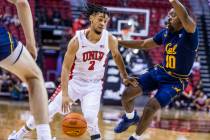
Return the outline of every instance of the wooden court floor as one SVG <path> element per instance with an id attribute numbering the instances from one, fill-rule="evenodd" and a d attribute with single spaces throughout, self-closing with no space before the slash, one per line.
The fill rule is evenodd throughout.
<path id="1" fill-rule="evenodd" d="M 183 111 L 165 109 L 160 112 L 151 124 L 150 128 L 143 134 L 144 140 L 210 140 L 210 113 L 203 112 Z M 25 120 L 29 117 L 29 111 L 28 103 L 26 102 L 4 101 L 0 100 L 0 140 L 6 140 L 8 135 L 15 129 L 19 129 L 23 125 Z M 114 126 L 117 124 L 117 121 L 123 112 L 122 107 L 105 106 L 107 107 L 101 107 L 101 111 L 99 115 L 100 125 L 101 133 L 102 131 L 103 140 L 127 140 L 129 136 L 133 133 L 135 127 L 133 126 L 125 132 L 121 134 L 115 134 L 113 131 Z M 69 137 L 62 133 L 60 121 L 62 120 L 62 115 L 56 115 L 52 123 L 51 124 L 52 134 L 57 137 L 57 140 L 89 140 L 90 138 L 86 132 L 82 137 L 76 138 Z M 34 132 L 26 136 L 25 140 L 35 140 L 36 137 Z M 80 107 L 75 107 L 74 111 L 80 112 Z M 137 109 L 141 115 L 142 110 L 141 108 L 137 108 Z"/>

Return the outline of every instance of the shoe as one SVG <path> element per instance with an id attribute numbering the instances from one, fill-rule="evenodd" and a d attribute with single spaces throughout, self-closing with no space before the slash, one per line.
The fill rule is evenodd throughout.
<path id="1" fill-rule="evenodd" d="M 17 138 L 17 137 L 15 129 L 10 135 L 9 134 L 8 140 L 22 140 Z"/>
<path id="2" fill-rule="evenodd" d="M 122 117 L 122 119 L 118 125 L 114 128 L 114 132 L 116 133 L 120 133 L 128 129 L 131 125 L 135 125 L 139 120 L 140 119 L 139 116 L 138 117 L 136 110 L 134 113 L 134 118 L 133 119 L 129 119 L 125 116 L 127 115 L 125 113 Z"/>
<path id="3" fill-rule="evenodd" d="M 128 140 L 139 140 L 137 139 L 132 136 L 130 136 Z"/>
<path id="4" fill-rule="evenodd" d="M 56 140 L 56 137 L 53 137 L 52 140 Z"/>
<path id="5" fill-rule="evenodd" d="M 100 134 L 95 134 L 97 135 L 92 135 L 91 138 L 91 140 L 97 140 L 101 139 L 101 138 Z"/>

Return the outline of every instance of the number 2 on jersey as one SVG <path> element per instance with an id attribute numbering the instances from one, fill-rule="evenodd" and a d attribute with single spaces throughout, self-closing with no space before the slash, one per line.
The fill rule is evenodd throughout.
<path id="1" fill-rule="evenodd" d="M 95 61 L 90 61 L 90 65 L 88 69 L 89 70 L 94 70 Z"/>

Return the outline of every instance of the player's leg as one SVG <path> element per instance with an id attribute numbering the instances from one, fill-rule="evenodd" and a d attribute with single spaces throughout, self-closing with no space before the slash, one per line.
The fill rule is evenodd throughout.
<path id="1" fill-rule="evenodd" d="M 84 117 L 86 119 L 88 127 L 88 131 L 91 137 L 91 140 L 100 140 L 101 138 L 100 129 L 99 131 L 98 122 L 98 116 L 100 105 L 102 89 L 100 88 L 96 88 L 99 86 L 93 86 L 89 89 L 94 89 L 93 91 L 88 93 L 80 99 L 81 101 L 81 106 Z"/>
<path id="2" fill-rule="evenodd" d="M 176 84 L 172 84 L 162 85 L 159 89 L 154 98 L 151 98 L 148 102 L 144 108 L 143 113 L 139 122 L 136 129 L 136 134 L 135 132 L 133 136 L 131 136 L 129 140 L 135 140 L 140 139 L 140 137 L 144 131 L 148 128 L 155 114 L 159 109 L 164 107 L 169 104 L 172 100 L 182 89 L 182 84 L 178 83 Z"/>
<path id="3" fill-rule="evenodd" d="M 136 97 L 142 95 L 143 91 L 141 87 L 142 86 L 134 87 L 130 85 L 129 85 L 124 91 L 122 95 L 122 99 L 121 102 L 124 109 L 125 109 L 126 115 L 129 118 L 133 118 L 133 114 L 134 115 L 132 112 L 134 111 L 134 101 Z"/>
<path id="4" fill-rule="evenodd" d="M 115 133 L 120 133 L 128 129 L 129 126 L 136 124 L 139 120 L 139 118 L 136 111 L 134 111 L 134 101 L 137 96 L 142 95 L 143 91 L 153 90 L 153 89 L 157 88 L 157 83 L 153 78 L 151 74 L 155 70 L 150 70 L 150 71 L 140 76 L 140 77 L 138 80 L 138 81 L 140 85 L 138 87 L 128 86 L 123 93 L 122 98 L 122 104 L 125 110 L 125 114 L 122 116 L 122 120 L 120 122 L 114 129 Z"/>
<path id="5" fill-rule="evenodd" d="M 28 133 L 36 128 L 34 117 L 31 114 L 29 118 L 26 122 L 26 123 L 21 129 L 14 133 L 9 136 L 8 140 L 10 140 L 15 137 L 16 139 L 20 139 L 24 138 L 25 135 L 28 134 Z M 61 111 L 61 102 L 62 98 L 61 100 L 62 94 L 60 90 L 59 92 L 55 92 L 53 98 L 54 96 L 53 100 L 49 100 L 50 102 L 48 106 L 49 113 L 49 117 L 50 121 L 54 119 L 53 118 L 56 113 L 60 113 Z"/>
<path id="6" fill-rule="evenodd" d="M 52 96 L 50 97 L 49 102 L 48 108 L 49 112 L 49 117 L 50 121 L 52 121 L 54 116 L 56 113 L 60 113 L 63 114 L 61 109 L 62 101 L 62 96 L 61 85 L 59 85 L 56 89 Z M 25 126 L 24 126 L 19 130 L 18 131 L 11 134 L 8 138 L 8 140 L 12 140 L 14 139 L 14 140 L 18 139 L 17 140 L 21 139 L 27 134 L 31 131 L 35 129 L 35 121 L 33 116 L 31 115 L 27 121 L 26 122 Z M 69 92 L 69 95 L 72 96 L 73 92 L 72 87 L 74 86 L 70 86 L 74 83 L 70 83 L 72 84 L 69 84 L 68 88 Z M 74 98 L 70 97 L 74 100 L 77 100 L 77 98 Z M 13 138 L 17 138 L 15 139 Z"/>
<path id="7" fill-rule="evenodd" d="M 44 86 L 44 82 L 41 71 L 29 53 L 23 45 L 19 42 L 18 45 L 12 54 L 1 62 L 1 67 L 2 67 L 13 73 L 17 75 L 20 79 L 28 84 L 29 96 L 29 102 L 31 111 L 35 118 L 37 126 L 37 134 L 39 139 L 47 139 L 45 140 L 51 139 L 50 129 L 49 124 L 48 116 L 47 103 L 47 94 L 46 90 Z M 39 106 L 36 105 L 39 104 Z"/>

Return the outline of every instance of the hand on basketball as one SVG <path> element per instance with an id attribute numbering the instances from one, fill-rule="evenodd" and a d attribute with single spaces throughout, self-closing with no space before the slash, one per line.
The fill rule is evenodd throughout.
<path id="1" fill-rule="evenodd" d="M 62 112 L 65 114 L 69 113 L 72 105 L 74 102 L 71 98 L 69 98 L 68 94 L 67 96 L 63 95 L 62 96 Z"/>
<path id="2" fill-rule="evenodd" d="M 139 83 L 138 82 L 135 77 L 126 77 L 128 78 L 123 78 L 123 84 L 126 86 L 133 85 L 131 86 L 137 87 Z"/>

